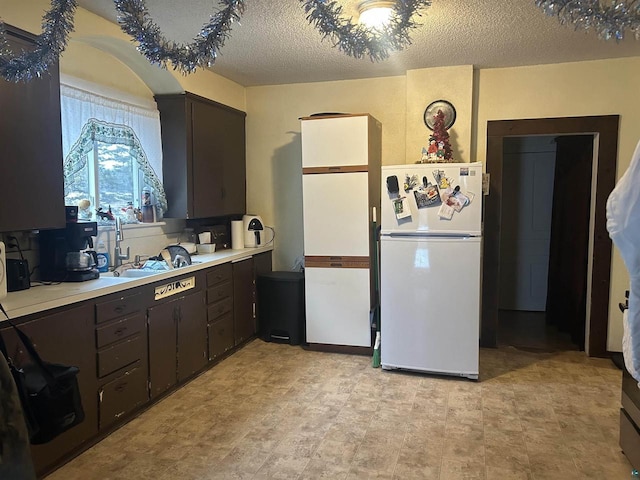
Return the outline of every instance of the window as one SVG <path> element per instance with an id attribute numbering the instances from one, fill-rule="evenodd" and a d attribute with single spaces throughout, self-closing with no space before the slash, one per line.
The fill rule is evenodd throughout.
<path id="1" fill-rule="evenodd" d="M 79 218 L 86 220 L 94 219 L 96 209 L 105 214 L 97 218 L 98 222 L 110 221 L 109 216 L 120 216 L 125 222 L 137 222 L 140 217 L 140 209 L 146 201 L 142 198 L 148 193 L 152 197 L 151 204 L 160 206 L 156 210 L 156 218 L 161 218 L 163 209 L 166 205 L 162 197 L 164 193 L 161 184 L 155 175 L 135 134 L 131 128 L 123 125 L 114 125 L 91 118 L 65 160 L 64 166 L 65 178 L 65 205 L 79 205 Z M 159 197 L 156 192 L 162 192 Z"/>
<path id="2" fill-rule="evenodd" d="M 77 79 L 66 78 L 67 83 L 61 85 L 61 111 L 62 117 L 65 190 L 65 204 L 78 206 L 80 219 L 96 220 L 100 223 L 112 223 L 115 215 L 127 222 L 138 222 L 140 211 L 145 206 L 145 213 L 150 213 L 148 206 L 152 204 L 156 219 L 161 218 L 167 209 L 166 199 L 161 177 L 156 172 L 162 173 L 162 163 L 159 114 L 155 102 L 137 98 L 122 100 L 118 97 L 119 92 L 107 91 L 104 86 L 80 84 L 81 88 L 67 84 L 81 81 Z"/>

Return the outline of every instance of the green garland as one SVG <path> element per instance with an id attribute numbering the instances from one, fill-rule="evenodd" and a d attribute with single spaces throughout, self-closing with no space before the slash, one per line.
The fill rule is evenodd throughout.
<path id="1" fill-rule="evenodd" d="M 342 17 L 342 8 L 336 1 L 316 0 L 300 0 L 307 15 L 307 20 L 318 29 L 324 38 L 330 38 L 337 47 L 348 55 L 358 59 L 368 56 L 371 61 L 379 61 L 388 58 L 391 51 L 400 51 L 410 44 L 409 31 L 419 25 L 412 19 L 420 10 L 431 6 L 431 0 L 396 0 L 389 24 L 380 30 L 367 28 Z"/>

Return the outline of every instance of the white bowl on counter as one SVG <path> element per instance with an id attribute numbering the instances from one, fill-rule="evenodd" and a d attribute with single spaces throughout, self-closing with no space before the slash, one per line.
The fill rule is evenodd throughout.
<path id="1" fill-rule="evenodd" d="M 201 254 L 205 254 L 214 253 L 216 245 L 214 244 L 198 244 L 197 247 L 197 253 Z"/>

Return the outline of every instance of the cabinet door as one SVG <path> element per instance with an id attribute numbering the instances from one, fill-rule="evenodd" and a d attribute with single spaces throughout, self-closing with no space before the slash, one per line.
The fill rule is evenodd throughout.
<path id="1" fill-rule="evenodd" d="M 236 346 L 255 334 L 254 305 L 254 270 L 253 258 L 249 258 L 233 264 L 233 276 L 234 292 L 233 296 L 234 304 L 234 336 Z"/>
<path id="2" fill-rule="evenodd" d="M 360 268 L 305 268 L 306 337 L 308 343 L 367 347 L 371 347 L 371 333 L 369 319 L 370 303 L 369 270 Z"/>
<path id="3" fill-rule="evenodd" d="M 223 192 L 223 152 L 221 146 L 227 132 L 217 109 L 208 104 L 194 101 L 191 104 L 192 152 L 192 170 L 193 188 L 192 197 L 193 205 L 192 218 L 200 218 L 224 215 Z"/>
<path id="4" fill-rule="evenodd" d="M 77 366 L 79 369 L 78 380 L 85 417 L 84 421 L 56 438 L 49 443 L 31 447 L 34 464 L 39 475 L 47 471 L 62 457 L 97 433 L 98 429 L 97 410 L 97 394 L 96 365 L 93 332 L 94 326 L 93 306 L 89 303 L 84 305 L 40 318 L 19 326 L 32 341 L 41 358 L 48 362 Z M 6 342 L 9 354 L 18 365 L 32 362 L 12 329 L 3 329 L 2 335 Z"/>
<path id="5" fill-rule="evenodd" d="M 368 165 L 368 137 L 369 115 L 347 116 L 337 118 L 317 118 L 302 121 L 301 127 L 302 139 L 302 164 L 303 168 L 355 165 Z"/>
<path id="6" fill-rule="evenodd" d="M 351 173 L 303 174 L 304 251 L 306 256 L 369 256 L 369 237 L 368 174 L 363 172 Z"/>
<path id="7" fill-rule="evenodd" d="M 246 191 L 245 180 L 246 172 L 245 149 L 245 130 L 244 113 L 210 103 L 191 101 L 192 121 L 193 199 L 193 218 L 201 218 L 233 214 L 242 214 L 246 212 Z"/>
<path id="8" fill-rule="evenodd" d="M 0 78 L 0 144 L 2 148 L 2 173 L 0 177 L 0 230 L 9 231 L 64 227 L 64 205 L 63 168 L 58 64 L 50 65 L 48 72 L 40 78 L 25 82 L 13 83 Z M 6 25 L 9 48 L 16 52 L 30 49 L 33 45 L 32 36 Z"/>
<path id="9" fill-rule="evenodd" d="M 177 320 L 179 313 L 179 299 L 152 307 L 148 309 L 149 338 L 149 365 L 150 387 L 150 397 L 155 398 L 176 384 L 177 379 L 176 371 Z"/>
<path id="10" fill-rule="evenodd" d="M 188 378 L 205 367 L 207 363 L 207 316 L 204 291 L 200 291 L 196 293 L 188 295 L 180 299 L 178 322 L 178 360 L 177 364 L 178 368 L 178 382 L 182 381 Z"/>
<path id="11" fill-rule="evenodd" d="M 213 360 L 228 351 L 234 347 L 233 316 L 231 312 L 217 319 L 209 325 L 209 352 L 210 360 Z"/>

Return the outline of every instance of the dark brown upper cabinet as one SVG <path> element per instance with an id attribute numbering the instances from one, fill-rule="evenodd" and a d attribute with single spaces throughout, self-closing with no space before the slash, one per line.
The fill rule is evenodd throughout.
<path id="1" fill-rule="evenodd" d="M 56 62 L 41 77 L 27 82 L 14 83 L 0 77 L 0 161 L 2 171 L 0 178 L 0 232 L 64 227 L 65 223 L 62 144 L 60 102 L 59 70 Z M 35 35 L 5 24 L 9 46 L 15 54 L 34 48 Z"/>
<path id="2" fill-rule="evenodd" d="M 246 113 L 190 93 L 170 95 L 159 95 L 155 97 L 160 113 L 163 153 L 163 179 L 168 205 L 167 217 L 190 219 L 239 214 L 246 213 L 246 174 L 245 121 Z"/>

